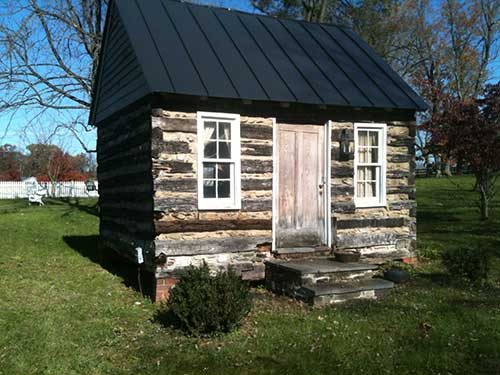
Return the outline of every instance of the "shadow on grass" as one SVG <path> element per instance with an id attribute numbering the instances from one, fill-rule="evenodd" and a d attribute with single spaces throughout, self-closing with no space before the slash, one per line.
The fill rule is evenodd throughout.
<path id="1" fill-rule="evenodd" d="M 137 291 L 148 297 L 152 297 L 154 292 L 153 281 L 153 275 L 140 269 L 135 265 L 121 257 L 111 249 L 99 245 L 99 235 L 89 235 L 87 236 L 63 236 L 64 242 L 83 256 L 89 259 L 93 262 L 100 265 L 102 268 L 116 276 L 120 277 L 124 285 Z"/>
<path id="2" fill-rule="evenodd" d="M 92 205 L 86 204 L 78 198 L 58 198 L 56 199 L 51 199 L 48 201 L 52 205 L 62 205 L 67 206 L 71 209 L 75 209 L 91 215 L 99 217 L 99 211 L 98 200 Z"/>
<path id="3" fill-rule="evenodd" d="M 182 324 L 172 311 L 163 305 L 161 309 L 157 309 L 151 320 L 153 323 L 157 323 L 163 326 L 179 332 L 183 334 L 187 333 L 181 329 Z"/>

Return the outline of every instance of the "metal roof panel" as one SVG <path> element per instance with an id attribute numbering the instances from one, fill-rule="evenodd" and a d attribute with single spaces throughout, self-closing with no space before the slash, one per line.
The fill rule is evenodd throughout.
<path id="1" fill-rule="evenodd" d="M 125 105 L 117 94 L 127 93 L 127 102 L 138 96 L 153 92 L 250 100 L 299 103 L 351 107 L 424 110 L 428 106 L 398 74 L 391 69 L 362 39 L 350 30 L 333 25 L 317 24 L 293 20 L 281 20 L 271 17 L 188 3 L 175 0 L 112 0 L 109 7 L 112 17 L 107 17 L 106 33 L 112 35 L 116 43 L 105 43 L 102 53 L 114 60 L 122 53 L 120 45 L 126 45 L 123 34 L 115 37 L 116 23 L 122 23 L 133 52 L 126 57 L 131 62 L 135 56 L 144 77 L 144 84 L 136 94 L 127 91 L 139 82 L 114 82 L 119 79 L 132 80 L 137 75 L 130 74 L 123 78 L 124 67 L 119 76 L 108 72 L 106 77 L 97 76 L 96 89 L 103 85 L 124 88 L 114 94 L 107 94 L 106 102 L 114 104 L 105 112 L 117 111 Z M 95 119 L 96 105 L 103 90 L 94 89 L 91 119 Z M 108 71 L 115 65 L 108 64 Z"/>
<path id="2" fill-rule="evenodd" d="M 261 85 L 253 72 L 234 43 L 229 36 L 218 19 L 213 12 L 206 12 L 203 8 L 196 6 L 190 6 L 189 9 L 200 26 L 205 32 L 205 36 L 213 49 L 215 54 L 219 56 L 220 61 L 239 95 L 246 98 L 259 100 L 267 96 Z"/>

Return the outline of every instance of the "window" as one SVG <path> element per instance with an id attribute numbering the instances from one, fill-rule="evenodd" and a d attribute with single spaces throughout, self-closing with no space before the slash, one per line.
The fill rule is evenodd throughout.
<path id="1" fill-rule="evenodd" d="M 240 186 L 240 115 L 214 113 L 198 112 L 197 116 L 198 144 L 198 209 L 241 209 Z"/>
<path id="2" fill-rule="evenodd" d="M 386 155 L 386 124 L 355 124 L 355 202 L 357 207 L 368 207 L 383 206 L 386 204 L 385 197 L 385 177 L 386 173 L 385 169 Z"/>

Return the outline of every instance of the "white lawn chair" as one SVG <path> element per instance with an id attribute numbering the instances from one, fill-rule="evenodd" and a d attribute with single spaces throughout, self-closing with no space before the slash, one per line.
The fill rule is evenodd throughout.
<path id="1" fill-rule="evenodd" d="M 48 192 L 46 188 L 41 186 L 36 179 L 37 178 L 32 177 L 24 181 L 27 189 L 28 196 L 28 200 L 29 204 L 37 204 L 40 206 L 44 206 L 43 197 L 47 196 Z"/>

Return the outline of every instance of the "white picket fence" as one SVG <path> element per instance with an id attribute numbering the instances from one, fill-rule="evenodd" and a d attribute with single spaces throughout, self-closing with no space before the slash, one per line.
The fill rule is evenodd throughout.
<path id="1" fill-rule="evenodd" d="M 74 197 L 97 197 L 98 195 L 97 191 L 87 191 L 85 182 L 79 181 L 67 181 L 63 182 L 39 182 L 38 184 L 42 187 L 47 189 L 48 196 L 53 198 Z M 28 198 L 28 189 L 26 183 L 19 181 L 0 181 L 0 199 L 9 199 Z M 96 187 L 98 186 L 96 181 L 95 183 Z"/>

